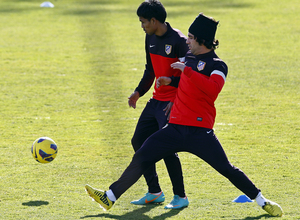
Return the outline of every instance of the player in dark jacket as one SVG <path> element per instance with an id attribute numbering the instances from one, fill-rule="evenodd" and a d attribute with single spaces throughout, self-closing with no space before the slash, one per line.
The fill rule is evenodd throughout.
<path id="1" fill-rule="evenodd" d="M 186 37 L 178 30 L 172 28 L 169 23 L 165 22 L 166 16 L 166 11 L 162 4 L 156 0 L 150 0 L 142 3 L 137 10 L 141 25 L 146 34 L 145 42 L 146 60 L 146 67 L 142 78 L 138 86 L 130 96 L 128 102 L 130 107 L 136 108 L 136 101 L 149 90 L 156 78 L 163 76 L 180 76 L 181 71 L 171 68 L 170 64 L 182 60 L 188 50 L 186 43 Z M 131 143 L 135 151 L 139 150 L 146 139 L 151 135 L 167 124 L 167 117 L 175 98 L 177 88 L 173 87 L 163 87 L 159 88 L 154 85 L 153 97 L 149 100 L 139 118 Z M 188 206 L 189 202 L 185 194 L 182 171 L 181 164 L 177 153 L 173 153 L 164 157 L 164 159 L 173 187 L 174 198 L 179 198 L 174 200 L 164 208 L 171 209 L 178 209 Z M 165 199 L 164 194 L 160 187 L 154 163 L 151 167 L 144 172 L 144 176 L 148 186 L 148 191 L 145 196 L 130 203 L 137 205 L 142 205 L 150 203 L 162 203 Z"/>
<path id="2" fill-rule="evenodd" d="M 263 209 L 273 216 L 282 216 L 283 212 L 280 206 L 276 203 L 265 198 L 260 191 L 244 173 L 244 172 L 231 164 L 228 159 L 221 145 L 213 131 L 213 127 L 216 115 L 214 103 L 223 87 L 227 76 L 227 66 L 215 53 L 214 49 L 218 46 L 218 42 L 214 38 L 218 22 L 201 14 L 200 13 L 190 27 L 187 41 L 190 51 L 186 55 L 186 59 L 185 63 L 177 62 L 170 65 L 174 68 L 182 71 L 180 79 L 173 77 L 161 77 L 157 79 L 157 87 L 174 86 L 178 86 L 176 97 L 171 112 L 169 124 L 148 138 L 140 149 L 135 154 L 130 164 L 119 179 L 110 186 L 108 192 L 94 189 L 86 184 L 86 189 L 90 195 L 103 207 L 107 210 L 112 207 L 115 201 L 130 187 L 137 181 L 145 170 L 154 163 L 160 160 L 171 153 L 184 151 L 189 152 L 199 157 L 211 166 L 251 199 L 256 201 Z"/>

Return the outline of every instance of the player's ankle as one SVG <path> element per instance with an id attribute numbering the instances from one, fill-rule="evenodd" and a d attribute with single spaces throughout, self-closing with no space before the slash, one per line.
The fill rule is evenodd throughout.
<path id="1" fill-rule="evenodd" d="M 106 193 L 107 197 L 112 201 L 115 202 L 117 200 L 112 190 L 110 188 Z"/>
<path id="2" fill-rule="evenodd" d="M 255 199 L 258 205 L 262 207 L 266 204 L 265 203 L 267 200 L 262 194 L 260 191 Z"/>

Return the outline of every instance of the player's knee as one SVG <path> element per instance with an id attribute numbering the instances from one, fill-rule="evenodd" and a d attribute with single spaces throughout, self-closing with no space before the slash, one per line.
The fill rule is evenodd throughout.
<path id="1" fill-rule="evenodd" d="M 151 161 L 150 161 L 147 156 L 148 155 L 146 155 L 141 151 L 139 151 L 135 153 L 133 157 L 134 164 L 139 167 L 140 167 L 144 170 L 145 170 L 151 166 L 152 165 L 156 163 Z"/>
<path id="2" fill-rule="evenodd" d="M 168 163 L 176 161 L 176 162 L 181 160 L 179 160 L 179 157 L 177 153 L 169 155 L 166 157 L 164 157 L 165 164 L 166 163 Z"/>
<path id="3" fill-rule="evenodd" d="M 234 175 L 235 175 L 235 174 L 239 169 L 234 166 L 230 164 L 229 164 L 225 166 L 223 166 L 218 170 L 220 174 L 221 174 L 227 178 L 229 178 Z"/>
<path id="4" fill-rule="evenodd" d="M 140 140 L 135 136 L 133 136 L 131 140 L 131 143 L 135 151 L 135 152 L 140 149 L 140 148 L 142 144 Z"/>

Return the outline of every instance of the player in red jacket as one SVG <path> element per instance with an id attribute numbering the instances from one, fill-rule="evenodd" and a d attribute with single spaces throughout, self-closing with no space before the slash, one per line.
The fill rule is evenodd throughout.
<path id="1" fill-rule="evenodd" d="M 169 124 L 148 138 L 140 149 L 135 154 L 130 164 L 119 179 L 110 186 L 107 192 L 95 189 L 86 184 L 86 190 L 104 209 L 108 210 L 121 195 L 139 179 L 143 172 L 145 170 L 154 163 L 160 160 L 171 153 L 184 151 L 189 152 L 199 157 L 211 166 L 251 199 L 256 201 L 263 209 L 273 216 L 282 216 L 283 212 L 280 206 L 276 203 L 265 198 L 260 191 L 244 173 L 244 172 L 231 164 L 226 155 L 212 128 L 214 124 L 216 113 L 214 103 L 225 82 L 227 74 L 227 65 L 215 54 L 215 50 L 219 43 L 214 38 L 218 23 L 214 20 L 199 13 L 199 15 L 189 28 L 187 43 L 190 50 L 186 55 L 185 63 L 175 62 L 171 66 L 182 71 L 180 78 L 172 77 L 161 77 L 157 79 L 157 87 L 174 86 L 178 86 L 177 94 L 171 112 Z"/>

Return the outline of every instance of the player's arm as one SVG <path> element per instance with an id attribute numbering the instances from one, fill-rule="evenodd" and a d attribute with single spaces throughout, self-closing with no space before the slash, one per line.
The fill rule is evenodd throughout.
<path id="1" fill-rule="evenodd" d="M 154 81 L 155 77 L 154 73 L 152 73 L 146 69 L 144 72 L 144 74 L 138 86 L 135 90 L 128 98 L 128 103 L 130 107 L 136 108 L 136 104 L 137 100 L 145 94 L 151 87 Z"/>
<path id="2" fill-rule="evenodd" d="M 170 76 L 172 77 L 166 77 L 162 76 L 164 77 L 159 77 L 156 81 L 156 87 L 158 88 L 163 85 L 167 85 L 172 86 L 178 88 L 179 80 L 180 82 L 180 77 Z"/>
<path id="3" fill-rule="evenodd" d="M 170 76 L 172 77 L 159 77 L 156 81 L 157 88 L 158 88 L 163 85 L 169 85 L 177 88 L 179 84 L 180 78 L 181 77 Z M 171 66 L 174 69 L 178 69 L 182 71 L 182 73 L 185 67 L 185 64 L 182 62 L 174 62 L 176 63 L 172 63 Z"/>
<path id="4" fill-rule="evenodd" d="M 146 35 L 145 42 L 146 61 L 145 69 L 144 74 L 138 86 L 135 90 L 136 91 L 138 91 L 141 98 L 149 89 L 150 89 L 153 83 L 155 78 L 155 74 L 154 72 L 152 63 L 149 51 L 149 48 L 148 35 Z"/>
<path id="5" fill-rule="evenodd" d="M 218 95 L 222 89 L 225 83 L 227 72 L 227 66 L 225 65 L 218 65 L 214 71 L 212 71 L 211 76 L 208 78 L 194 70 L 190 67 L 185 66 L 185 64 L 178 62 L 171 64 L 171 66 L 175 69 L 180 69 L 187 77 L 191 79 L 191 82 L 195 84 L 199 89 L 203 91 L 211 97 L 215 99 L 216 99 Z"/>
<path id="6" fill-rule="evenodd" d="M 165 111 L 165 115 L 167 116 L 167 120 L 169 120 L 170 116 L 170 114 L 172 107 L 174 103 L 170 101 L 167 106 L 162 110 Z"/>
<path id="7" fill-rule="evenodd" d="M 145 45 L 146 57 L 146 61 L 145 70 L 143 76 L 140 81 L 134 92 L 128 97 L 128 103 L 130 107 L 136 108 L 136 103 L 140 97 L 142 97 L 151 87 L 154 81 L 155 77 L 149 52 L 148 49 L 147 38 L 146 36 Z"/>
<path id="8" fill-rule="evenodd" d="M 144 72 L 144 74 L 139 84 L 136 88 L 135 91 L 138 91 L 140 95 L 141 98 L 151 87 L 154 81 L 155 77 L 154 72 L 151 72 L 146 69 Z"/>
<path id="9" fill-rule="evenodd" d="M 224 71 L 225 72 L 218 70 L 213 70 L 211 74 L 208 78 L 201 74 L 195 71 L 190 67 L 185 67 L 183 74 L 184 74 L 191 79 L 191 82 L 195 84 L 197 88 L 203 91 L 211 97 L 211 98 L 216 99 L 218 95 L 222 89 L 225 83 L 226 77 L 226 72 Z"/>
<path id="10" fill-rule="evenodd" d="M 138 100 L 140 96 L 138 91 L 134 91 L 128 98 L 128 103 L 130 108 L 131 107 L 135 109 L 136 107 L 136 103 Z"/>

